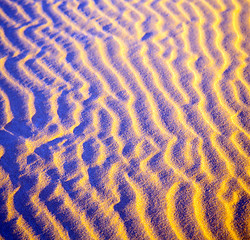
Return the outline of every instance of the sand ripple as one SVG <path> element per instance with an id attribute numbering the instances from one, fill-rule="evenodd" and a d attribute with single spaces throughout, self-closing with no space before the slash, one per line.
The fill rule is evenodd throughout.
<path id="1" fill-rule="evenodd" d="M 250 2 L 246 0 L 94 0 L 0 0 L 0 211 L 0 239 L 202 239 L 250 239 L 250 49 Z"/>

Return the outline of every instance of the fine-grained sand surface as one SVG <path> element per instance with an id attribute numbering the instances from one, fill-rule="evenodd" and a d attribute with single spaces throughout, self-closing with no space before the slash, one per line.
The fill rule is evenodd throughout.
<path id="1" fill-rule="evenodd" d="M 250 236 L 250 0 L 35 0 L 0 0 L 0 239 L 77 239 L 140 239 L 179 240 L 190 239 L 247 240 Z"/>

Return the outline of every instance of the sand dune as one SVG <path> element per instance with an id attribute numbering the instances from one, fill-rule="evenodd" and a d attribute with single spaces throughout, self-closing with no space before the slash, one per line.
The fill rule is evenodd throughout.
<path id="1" fill-rule="evenodd" d="M 0 0 L 0 200 L 0 239 L 203 239 L 250 239 L 250 61 L 250 2 L 246 0 L 76 0 L 69 1 L 52 0 Z"/>

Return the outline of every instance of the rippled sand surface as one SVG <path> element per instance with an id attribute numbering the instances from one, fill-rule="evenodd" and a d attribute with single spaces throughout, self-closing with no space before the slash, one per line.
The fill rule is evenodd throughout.
<path id="1" fill-rule="evenodd" d="M 250 0 L 102 0 L 0 0 L 0 213 L 0 239 L 160 239 L 220 239 L 250 239 L 250 33 Z"/>

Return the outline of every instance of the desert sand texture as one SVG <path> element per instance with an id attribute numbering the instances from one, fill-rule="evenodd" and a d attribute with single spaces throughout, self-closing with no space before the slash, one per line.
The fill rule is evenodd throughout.
<path id="1" fill-rule="evenodd" d="M 24 239 L 123 240 L 135 239 L 182 240 L 188 239 L 201 240 L 246 240 L 250 238 L 250 0 L 0 0 L 0 240 Z"/>

